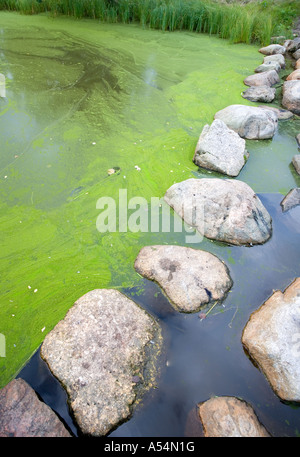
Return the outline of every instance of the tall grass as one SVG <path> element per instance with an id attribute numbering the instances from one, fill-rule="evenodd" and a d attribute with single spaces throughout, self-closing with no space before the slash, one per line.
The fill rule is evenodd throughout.
<path id="1" fill-rule="evenodd" d="M 139 22 L 142 26 L 166 31 L 185 30 L 196 32 L 213 34 L 228 39 L 234 43 L 238 42 L 268 44 L 272 35 L 277 31 L 282 31 L 282 24 L 284 19 L 285 32 L 291 25 L 295 17 L 300 13 L 297 9 L 298 0 L 285 0 L 286 7 L 282 7 L 283 3 L 278 6 L 273 0 L 256 3 L 241 4 L 237 2 L 227 4 L 212 0 L 0 0 L 0 9 L 18 11 L 25 14 L 35 14 L 43 12 L 49 12 L 54 15 L 68 15 L 77 18 L 92 18 L 107 22 L 120 22 L 124 23 Z"/>

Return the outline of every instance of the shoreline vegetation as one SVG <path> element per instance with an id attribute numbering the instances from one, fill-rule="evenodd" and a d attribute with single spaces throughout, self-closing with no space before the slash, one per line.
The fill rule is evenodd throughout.
<path id="1" fill-rule="evenodd" d="M 138 23 L 143 27 L 168 31 L 183 30 L 193 32 L 212 34 L 228 40 L 232 43 L 255 43 L 263 45 L 270 43 L 272 36 L 284 36 L 288 38 L 292 38 L 292 27 L 300 13 L 300 6 L 297 0 L 245 0 L 244 2 L 235 0 L 119 0 L 0 0 L 0 10 L 14 11 L 26 14 L 50 13 L 52 16 L 65 15 L 77 18 L 91 18 L 110 23 Z"/>

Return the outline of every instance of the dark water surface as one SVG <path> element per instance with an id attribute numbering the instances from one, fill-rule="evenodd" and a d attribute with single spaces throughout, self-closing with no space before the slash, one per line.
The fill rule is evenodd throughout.
<path id="1" fill-rule="evenodd" d="M 300 206 L 283 213 L 281 209 L 282 194 L 258 194 L 273 218 L 273 235 L 265 245 L 248 248 L 235 246 L 227 247 L 231 252 L 231 261 L 228 265 L 234 284 L 231 291 L 223 303 L 217 305 L 202 321 L 197 314 L 184 314 L 174 311 L 167 299 L 155 283 L 145 280 L 142 294 L 136 289 L 128 289 L 122 291 L 138 303 L 159 320 L 163 328 L 166 347 L 166 356 L 155 389 L 148 393 L 131 418 L 111 433 L 110 437 L 189 437 L 201 435 L 202 431 L 195 414 L 196 404 L 212 397 L 226 395 L 240 397 L 251 404 L 260 420 L 273 437 L 293 437 L 300 436 L 300 407 L 280 400 L 274 393 L 265 377 L 252 362 L 244 351 L 241 341 L 241 335 L 251 313 L 255 310 L 278 288 L 283 291 L 300 273 L 300 257 L 299 228 Z M 76 428 L 68 412 L 65 392 L 49 371 L 47 366 L 37 352 L 28 364 L 18 375 L 24 379 L 35 389 L 45 402 L 56 411 L 76 435 Z"/>

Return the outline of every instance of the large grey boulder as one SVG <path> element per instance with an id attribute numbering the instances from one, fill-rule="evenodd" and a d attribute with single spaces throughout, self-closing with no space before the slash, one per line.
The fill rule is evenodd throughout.
<path id="1" fill-rule="evenodd" d="M 259 51 L 261 53 L 268 56 L 275 54 L 285 54 L 286 50 L 285 46 L 284 46 L 277 44 L 272 44 L 265 47 L 260 48 Z"/>
<path id="2" fill-rule="evenodd" d="M 214 118 L 223 120 L 227 127 L 237 132 L 242 138 L 249 139 L 268 139 L 273 137 L 278 127 L 278 118 L 275 112 L 268 110 L 263 110 L 257 107 L 251 106 L 240 105 L 231 105 L 219 111 L 215 114 Z"/>
<path id="3" fill-rule="evenodd" d="M 281 68 L 280 64 L 278 62 L 274 61 L 270 61 L 260 65 L 254 70 L 256 74 L 257 73 L 265 72 L 267 71 L 274 70 L 278 73 L 280 72 Z"/>
<path id="4" fill-rule="evenodd" d="M 300 80 L 291 80 L 289 81 L 285 81 L 283 85 L 283 92 L 282 105 L 287 109 L 298 115 L 300 115 Z"/>
<path id="5" fill-rule="evenodd" d="M 263 72 L 254 74 L 249 76 L 244 79 L 244 84 L 248 86 L 268 86 L 270 87 L 279 82 L 280 82 L 280 79 L 278 74 L 276 70 L 270 70 Z"/>
<path id="6" fill-rule="evenodd" d="M 208 252 L 181 246 L 163 245 L 155 245 L 142 248 L 137 257 L 134 265 L 137 272 L 143 276 L 158 283 L 166 294 L 174 308 L 182 312 L 194 312 L 199 310 L 201 306 L 209 303 L 213 301 L 220 301 L 225 297 L 232 285 L 232 281 L 230 277 L 229 272 L 225 264 L 214 255 Z"/>
<path id="7" fill-rule="evenodd" d="M 267 64 L 271 62 L 277 62 L 282 67 L 280 68 L 285 68 L 285 57 L 281 54 L 275 54 L 273 55 L 264 57 L 263 62 L 265 64 Z"/>
<path id="8" fill-rule="evenodd" d="M 195 164 L 201 167 L 219 172 L 234 177 L 238 175 L 249 155 L 246 149 L 246 145 L 245 140 L 240 137 L 236 132 L 228 128 L 222 120 L 216 118 L 210 126 L 208 124 L 204 126 L 195 149 L 193 160 Z"/>
<path id="9" fill-rule="evenodd" d="M 221 241 L 235 245 L 241 245 L 262 244 L 270 238 L 272 231 L 270 215 L 252 189 L 245 183 L 238 180 L 211 178 L 196 179 L 192 178 L 172 186 L 166 192 L 164 199 L 187 224 L 196 228 L 198 232 L 208 238 Z"/>
<path id="10" fill-rule="evenodd" d="M 120 423 L 128 418 L 132 411 L 132 407 L 148 385 L 149 380 L 152 375 L 161 342 L 160 327 L 154 319 L 134 302 L 116 290 L 104 289 L 98 289 L 87 293 L 76 302 L 66 315 L 46 337 L 41 348 L 41 356 L 47 363 L 52 372 L 66 388 L 69 398 L 70 407 L 81 430 L 85 434 L 95 436 L 105 435 Z M 144 383 L 136 385 L 136 377 L 142 379 L 145 372 Z"/>
<path id="11" fill-rule="evenodd" d="M 70 434 L 53 410 L 39 399 L 34 390 L 22 379 L 18 378 L 13 380 L 2 389 L 0 391 L 0 437 L 70 437 Z"/>
<path id="12" fill-rule="evenodd" d="M 293 56 L 295 60 L 296 60 L 300 59 L 300 49 L 297 50 L 297 51 L 293 53 Z"/>
<path id="13" fill-rule="evenodd" d="M 258 87 L 250 87 L 242 93 L 242 97 L 251 101 L 256 102 L 262 102 L 269 103 L 273 101 L 275 97 L 276 93 L 276 89 L 268 86 L 260 86 Z"/>
<path id="14" fill-rule="evenodd" d="M 213 397 L 206 401 L 198 405 L 199 414 L 203 427 L 205 437 L 271 437 L 265 428 L 259 421 L 252 407 L 246 402 L 235 397 L 225 397 Z"/>
<path id="15" fill-rule="evenodd" d="M 242 342 L 250 355 L 259 366 L 267 378 L 276 394 L 283 400 L 300 402 L 300 366 L 299 362 L 300 352 L 299 342 L 300 328 L 300 278 L 297 278 L 284 292 L 276 291 L 258 310 L 251 314 L 250 318 L 244 329 L 242 336 Z"/>
<path id="16" fill-rule="evenodd" d="M 281 202 L 281 205 L 284 212 L 285 212 L 291 209 L 296 206 L 300 205 L 300 188 L 292 188 L 288 193 L 283 199 Z"/>

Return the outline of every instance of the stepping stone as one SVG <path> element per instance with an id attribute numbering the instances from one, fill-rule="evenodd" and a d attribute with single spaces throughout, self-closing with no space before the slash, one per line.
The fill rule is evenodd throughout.
<path id="1" fill-rule="evenodd" d="M 254 74 L 249 76 L 244 79 L 244 84 L 248 86 L 266 86 L 270 87 L 279 82 L 280 82 L 280 79 L 278 74 L 276 70 L 270 70 L 263 72 Z"/>
<path id="2" fill-rule="evenodd" d="M 198 405 L 199 414 L 204 430 L 205 437 L 271 437 L 265 428 L 259 421 L 252 407 L 246 402 L 235 397 L 229 397 L 225 396 L 212 398 Z"/>
<path id="3" fill-rule="evenodd" d="M 269 56 L 275 54 L 285 54 L 286 50 L 287 49 L 283 46 L 278 44 L 272 44 L 265 47 L 260 48 L 259 51 L 261 53 Z"/>
<path id="4" fill-rule="evenodd" d="M 296 206 L 300 205 L 300 188 L 293 188 L 295 189 L 291 189 L 281 202 L 281 205 L 284 212 L 285 212 Z"/>
<path id="5" fill-rule="evenodd" d="M 251 87 L 242 93 L 242 97 L 251 101 L 256 102 L 263 102 L 268 103 L 272 102 L 275 98 L 276 93 L 276 89 L 268 86 L 260 86 L 258 87 Z"/>
<path id="6" fill-rule="evenodd" d="M 227 127 L 223 121 L 217 119 L 210 125 L 205 125 L 199 138 L 195 151 L 193 160 L 195 164 L 206 169 L 216 171 L 231 176 L 237 176 L 244 165 L 249 155 L 246 149 L 246 145 L 245 140 L 240 137 L 237 133 Z"/>
<path id="7" fill-rule="evenodd" d="M 300 352 L 299 338 L 300 332 L 300 278 L 296 278 L 283 293 L 279 290 L 274 292 L 272 296 L 257 310 L 251 314 L 250 318 L 244 329 L 242 336 L 242 342 L 252 358 L 265 375 L 274 391 L 282 400 L 300 402 L 300 366 L 299 362 Z"/>
<path id="8" fill-rule="evenodd" d="M 61 421 L 53 410 L 39 399 L 34 390 L 21 378 L 18 378 L 13 380 L 2 389 L 0 391 L 0 437 L 69 437 L 71 436 Z"/>
<path id="9" fill-rule="evenodd" d="M 171 304 L 177 311 L 190 313 L 198 311 L 203 305 L 216 301 L 220 301 L 224 299 L 232 284 L 228 269 L 225 264 L 214 255 L 208 252 L 186 247 L 178 246 L 164 246 L 157 245 L 142 248 L 137 257 L 134 265 L 137 272 L 143 276 L 158 283 L 161 287 L 169 299 Z"/>
<path id="10" fill-rule="evenodd" d="M 259 73 L 267 71 L 274 70 L 278 73 L 280 72 L 281 68 L 280 64 L 278 62 L 274 61 L 270 61 L 266 63 L 264 63 L 262 64 L 255 69 L 255 73 Z"/>
<path id="11" fill-rule="evenodd" d="M 65 387 L 69 397 L 69 404 L 79 427 L 82 433 L 91 436 L 101 436 L 105 435 L 130 416 L 134 406 L 146 389 L 149 389 L 150 378 L 154 379 L 154 374 L 157 370 L 155 363 L 161 348 L 161 332 L 158 323 L 144 310 L 120 292 L 110 289 L 98 289 L 87 293 L 76 302 L 66 315 L 46 337 L 41 348 L 41 355 L 54 375 Z M 146 372 L 143 382 L 138 383 L 134 382 L 135 377 L 143 378 Z"/>
<path id="12" fill-rule="evenodd" d="M 238 180 L 211 178 L 196 179 L 192 178 L 172 186 L 166 192 L 164 199 L 187 224 L 197 229 L 200 234 L 208 238 L 235 245 L 241 245 L 262 244 L 270 238 L 272 231 L 270 215 L 252 189 L 245 183 Z"/>
<path id="13" fill-rule="evenodd" d="M 285 68 L 285 59 L 283 55 L 281 54 L 275 54 L 273 55 L 264 57 L 263 62 L 265 64 L 267 64 L 271 62 L 276 62 L 280 64 L 281 68 Z"/>
<path id="14" fill-rule="evenodd" d="M 249 139 L 267 139 L 272 138 L 277 130 L 278 124 L 278 118 L 275 112 L 268 110 L 262 110 L 258 107 L 242 105 L 231 105 L 217 112 L 214 117 L 216 119 L 220 119 L 231 129 L 238 133 L 242 138 Z"/>

